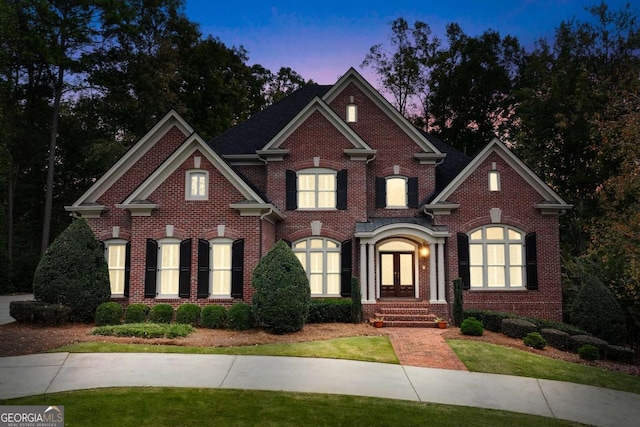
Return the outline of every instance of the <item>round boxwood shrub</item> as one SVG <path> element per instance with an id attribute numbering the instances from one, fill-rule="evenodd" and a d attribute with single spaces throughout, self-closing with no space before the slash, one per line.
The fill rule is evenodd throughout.
<path id="1" fill-rule="evenodd" d="M 134 303 L 128 305 L 125 310 L 124 317 L 124 323 L 130 324 L 133 323 L 141 323 L 145 321 L 150 310 L 150 308 L 148 305 L 141 303 Z"/>
<path id="2" fill-rule="evenodd" d="M 578 349 L 578 353 L 581 359 L 588 360 L 596 360 L 600 359 L 600 353 L 597 347 L 593 346 L 594 345 L 585 344 Z"/>
<path id="3" fill-rule="evenodd" d="M 473 317 L 469 317 L 462 321 L 460 328 L 461 332 L 465 335 L 476 336 L 482 336 L 484 331 L 483 325 L 480 321 Z"/>
<path id="4" fill-rule="evenodd" d="M 578 352 L 579 348 L 585 345 L 591 345 L 598 348 L 600 356 L 605 356 L 608 346 L 607 342 L 599 338 L 588 335 L 574 335 L 576 336 L 571 336 L 570 341 L 571 350 L 574 352 Z"/>
<path id="5" fill-rule="evenodd" d="M 123 311 L 122 307 L 119 303 L 115 302 L 107 302 L 99 305 L 96 310 L 95 317 L 95 326 L 115 325 L 119 324 L 122 316 Z"/>
<path id="6" fill-rule="evenodd" d="M 153 323 L 169 323 L 173 320 L 173 316 L 174 312 L 173 307 L 169 304 L 157 304 L 150 309 L 149 316 L 149 321 Z"/>
<path id="7" fill-rule="evenodd" d="M 626 347 L 612 345 L 608 345 L 606 353 L 608 360 L 618 361 L 628 363 L 633 363 L 635 359 L 635 352 L 633 349 Z"/>
<path id="8" fill-rule="evenodd" d="M 215 329 L 220 329 L 224 328 L 227 320 L 227 310 L 224 306 L 216 305 L 210 305 L 204 307 L 201 312 L 201 324 L 203 327 Z"/>
<path id="9" fill-rule="evenodd" d="M 502 321 L 502 325 L 501 329 L 502 333 L 510 337 L 520 339 L 524 338 L 527 335 L 532 332 L 537 332 L 537 326 L 531 322 L 523 319 L 510 318 L 512 319 L 505 319 Z"/>
<path id="10" fill-rule="evenodd" d="M 571 336 L 566 332 L 559 330 L 551 328 L 545 328 L 540 331 L 540 333 L 550 346 L 565 351 L 570 349 L 570 340 Z"/>
<path id="11" fill-rule="evenodd" d="M 176 323 L 183 324 L 196 325 L 200 319 L 201 312 L 201 308 L 197 305 L 192 303 L 186 303 L 181 305 L 180 305 L 176 311 Z"/>
<path id="12" fill-rule="evenodd" d="M 246 330 L 250 329 L 253 325 L 253 311 L 251 306 L 247 304 L 243 303 L 236 303 L 230 307 L 227 314 L 228 324 L 231 329 L 240 330 Z"/>
<path id="13" fill-rule="evenodd" d="M 111 295 L 108 268 L 103 251 L 85 219 L 81 218 L 72 222 L 53 242 L 42 257 L 34 274 L 33 285 L 34 296 L 36 300 L 52 304 L 61 304 L 67 306 L 71 309 L 70 320 L 74 321 L 89 322 L 93 321 L 97 307 L 104 302 L 109 302 Z"/>
<path id="14" fill-rule="evenodd" d="M 624 313 L 612 292 L 596 277 L 590 276 L 585 278 L 584 283 L 571 307 L 570 315 L 571 323 L 583 329 L 597 337 L 607 341 L 612 344 L 620 345 L 624 342 L 626 334 L 626 330 Z"/>
<path id="15" fill-rule="evenodd" d="M 304 325 L 308 318 L 310 299 L 310 289 L 307 276 L 300 262 L 286 243 L 281 240 L 259 261 L 254 271 L 252 283 L 255 290 L 253 298 L 253 307 L 256 320 L 274 333 L 285 333 L 299 331 Z"/>
<path id="16" fill-rule="evenodd" d="M 526 346 L 531 347 L 537 349 L 543 349 L 547 344 L 546 340 L 542 336 L 539 332 L 531 332 L 524 337 L 523 341 Z"/>

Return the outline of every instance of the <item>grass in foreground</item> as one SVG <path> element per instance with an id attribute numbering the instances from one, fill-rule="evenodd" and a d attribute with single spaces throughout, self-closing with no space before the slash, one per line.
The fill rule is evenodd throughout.
<path id="1" fill-rule="evenodd" d="M 1 401 L 0 405 L 63 405 L 65 409 L 65 420 L 67 425 L 100 426 L 170 426 L 187 425 L 262 426 L 297 426 L 305 424 L 316 426 L 407 426 L 411 425 L 450 426 L 477 426 L 498 425 L 543 427 L 548 426 L 577 426 L 581 424 L 550 418 L 494 410 L 363 397 L 262 391 L 168 388 L 113 388 L 51 394 Z"/>
<path id="2" fill-rule="evenodd" d="M 196 330 L 192 326 L 183 324 L 139 323 L 127 324 L 104 326 L 100 326 L 93 329 L 91 333 L 94 335 L 99 335 L 125 337 L 154 338 L 172 338 L 185 337 Z"/>
<path id="3" fill-rule="evenodd" d="M 598 368 L 563 361 L 497 345 L 466 340 L 448 340 L 447 342 L 470 371 L 521 376 L 570 382 L 608 388 L 640 394 L 640 378 L 630 375 L 605 370 Z"/>
<path id="4" fill-rule="evenodd" d="M 128 344 L 97 342 L 85 342 L 57 348 L 54 352 L 88 353 L 113 352 L 142 352 L 165 353 L 217 354 L 313 357 L 354 360 L 398 364 L 399 362 L 390 342 L 387 337 L 350 337 L 329 340 L 297 343 L 286 343 L 246 346 L 232 347 L 193 347 L 166 345 Z"/>

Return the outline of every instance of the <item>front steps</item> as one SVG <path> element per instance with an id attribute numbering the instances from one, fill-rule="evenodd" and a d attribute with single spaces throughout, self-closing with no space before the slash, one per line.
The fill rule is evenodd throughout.
<path id="1" fill-rule="evenodd" d="M 406 327 L 435 328 L 439 327 L 436 321 L 438 316 L 429 312 L 429 304 L 424 302 L 378 302 L 374 318 L 384 318 L 383 327 Z M 373 318 L 369 321 L 373 324 Z"/>

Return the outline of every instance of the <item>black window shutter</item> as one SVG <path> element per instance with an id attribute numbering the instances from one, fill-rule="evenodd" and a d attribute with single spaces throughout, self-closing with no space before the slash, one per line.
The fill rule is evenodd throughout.
<path id="1" fill-rule="evenodd" d="M 208 298 L 210 286 L 209 287 L 210 253 L 210 244 L 208 240 L 202 239 L 198 239 L 198 262 L 197 285 L 197 298 Z"/>
<path id="2" fill-rule="evenodd" d="M 376 177 L 376 195 L 375 208 L 382 208 L 386 207 L 386 179 L 381 177 Z"/>
<path id="3" fill-rule="evenodd" d="M 536 233 L 528 233 L 525 238 L 525 247 L 526 269 L 526 286 L 528 290 L 538 290 L 537 258 L 537 250 Z"/>
<path id="4" fill-rule="evenodd" d="M 286 210 L 293 210 L 297 209 L 297 175 L 295 171 L 291 170 L 286 170 Z"/>
<path id="5" fill-rule="evenodd" d="M 191 256 L 191 239 L 186 239 L 188 240 L 183 240 L 180 244 L 180 254 L 179 277 L 179 298 L 190 298 L 190 290 Z"/>
<path id="6" fill-rule="evenodd" d="M 469 238 L 466 234 L 462 233 L 457 233 L 458 259 L 458 276 L 462 279 L 463 283 L 463 289 L 470 289 L 470 259 L 469 242 Z"/>
<path id="7" fill-rule="evenodd" d="M 231 292 L 231 297 L 236 298 L 243 298 L 243 285 L 244 277 L 243 273 L 244 269 L 244 239 L 233 241 L 232 248 L 232 269 Z"/>
<path id="8" fill-rule="evenodd" d="M 158 264 L 157 266 L 158 256 L 158 243 L 152 239 L 147 239 L 146 248 L 146 258 L 145 281 L 145 298 L 154 298 L 156 295 L 156 290 L 157 288 L 156 283 Z"/>
<path id="9" fill-rule="evenodd" d="M 106 246 L 104 241 L 99 241 L 100 248 L 103 253 L 103 256 L 104 254 L 106 258 Z"/>
<path id="10" fill-rule="evenodd" d="M 347 169 L 341 170 L 337 172 L 337 193 L 336 208 L 340 210 L 347 210 Z"/>
<path id="11" fill-rule="evenodd" d="M 125 246 L 125 259 L 124 282 L 124 289 L 123 293 L 125 297 L 129 296 L 130 281 L 131 259 L 131 242 L 127 242 Z"/>
<path id="12" fill-rule="evenodd" d="M 352 243 L 351 239 L 346 241 L 342 242 L 341 251 L 341 296 L 346 297 L 351 296 L 351 289 L 352 267 Z"/>
<path id="13" fill-rule="evenodd" d="M 284 239 L 281 240 L 286 244 L 291 248 L 292 248 L 292 242 L 288 240 Z"/>
<path id="14" fill-rule="evenodd" d="M 418 177 L 409 177 L 407 184 L 407 203 L 409 208 L 418 208 Z"/>

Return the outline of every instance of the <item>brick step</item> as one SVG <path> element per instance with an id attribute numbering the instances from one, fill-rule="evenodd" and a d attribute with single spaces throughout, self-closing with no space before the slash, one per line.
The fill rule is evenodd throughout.
<path id="1" fill-rule="evenodd" d="M 414 308 L 392 307 L 378 307 L 376 311 L 384 315 L 391 314 L 405 314 L 407 313 L 425 315 L 429 314 L 427 308 Z"/>
<path id="2" fill-rule="evenodd" d="M 377 317 L 384 317 L 385 322 L 397 320 L 398 321 L 424 321 L 433 322 L 438 317 L 433 314 L 424 314 L 424 312 L 418 313 L 405 312 L 391 313 L 382 313 L 376 312 L 375 315 Z"/>
<path id="3" fill-rule="evenodd" d="M 438 324 L 436 322 L 430 321 L 406 320 L 389 320 L 389 321 L 385 319 L 384 323 L 384 327 L 396 327 L 419 328 L 438 328 Z"/>

